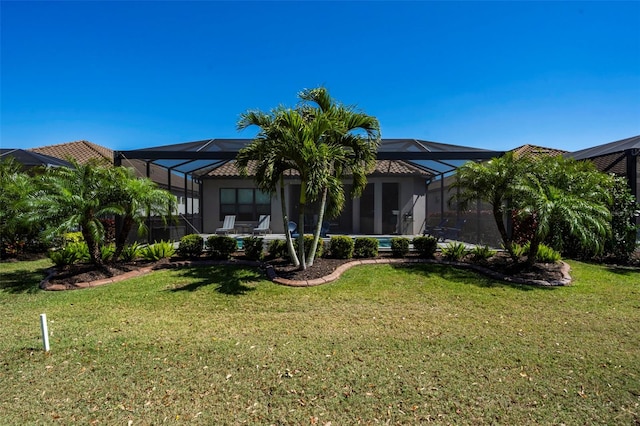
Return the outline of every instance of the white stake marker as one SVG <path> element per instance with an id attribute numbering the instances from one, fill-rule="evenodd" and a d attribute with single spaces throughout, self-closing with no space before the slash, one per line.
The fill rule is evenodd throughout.
<path id="1" fill-rule="evenodd" d="M 49 342 L 48 329 L 46 315 L 44 313 L 40 315 L 41 323 L 42 334 L 43 340 L 44 349 L 47 353 L 50 349 Z"/>

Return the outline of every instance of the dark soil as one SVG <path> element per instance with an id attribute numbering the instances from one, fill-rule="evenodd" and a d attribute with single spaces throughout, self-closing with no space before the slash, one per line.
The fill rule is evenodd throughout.
<path id="1" fill-rule="evenodd" d="M 85 264 L 73 265 L 55 273 L 49 280 L 50 285 L 61 285 L 67 288 L 78 288 L 79 283 L 90 282 L 112 277 L 142 268 L 152 267 L 157 268 L 170 265 L 172 262 L 168 260 L 157 262 L 120 263 L 107 265 L 100 268 Z M 475 264 L 503 275 L 530 280 L 557 281 L 563 278 L 560 264 L 535 264 L 532 268 L 523 269 L 522 265 L 515 265 L 508 256 L 500 254 L 486 261 Z M 264 264 L 272 266 L 277 276 L 296 281 L 306 281 L 324 277 L 330 274 L 340 265 L 354 261 L 351 259 L 316 258 L 312 267 L 305 270 L 299 270 L 288 261 L 283 259 L 266 260 Z M 248 260 L 240 253 L 236 253 L 233 259 L 240 260 Z M 391 258 L 391 253 L 380 253 L 379 258 Z M 406 259 L 416 258 L 416 255 L 411 254 Z M 438 261 L 443 259 L 438 256 L 433 260 Z M 179 262 L 185 259 L 174 259 Z M 206 260 L 203 256 L 202 261 Z"/>

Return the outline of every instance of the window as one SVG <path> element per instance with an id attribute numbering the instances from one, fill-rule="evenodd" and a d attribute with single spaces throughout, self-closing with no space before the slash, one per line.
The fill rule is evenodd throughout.
<path id="1" fill-rule="evenodd" d="M 236 215 L 236 220 L 241 221 L 257 221 L 260 215 L 271 214 L 271 199 L 270 194 L 261 191 L 257 189 L 249 188 L 220 188 L 220 216 L 221 218 L 227 215 Z"/>

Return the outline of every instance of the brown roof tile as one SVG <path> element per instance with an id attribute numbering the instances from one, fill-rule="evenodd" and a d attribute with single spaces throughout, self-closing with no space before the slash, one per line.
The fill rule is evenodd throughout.
<path id="1" fill-rule="evenodd" d="M 561 155 L 568 152 L 563 150 L 552 148 L 538 146 L 534 145 L 527 144 L 512 150 L 516 157 L 529 157 L 533 158 L 541 156 L 556 156 Z"/>
<path id="2" fill-rule="evenodd" d="M 401 177 L 411 176 L 422 177 L 427 177 L 431 176 L 429 173 L 404 161 L 398 160 L 377 160 L 375 170 L 370 174 L 375 175 L 391 175 Z M 207 177 L 224 177 L 231 178 L 240 177 L 235 161 L 230 161 L 208 173 Z M 255 167 L 255 162 L 250 162 L 248 167 L 250 176 L 254 175 Z M 284 175 L 289 177 L 299 175 L 294 171 L 290 171 Z"/>
<path id="3" fill-rule="evenodd" d="M 40 147 L 31 149 L 31 151 L 66 160 L 67 158 L 72 158 L 83 164 L 92 159 L 96 159 L 100 161 L 106 161 L 111 164 L 113 163 L 113 151 L 110 149 L 84 140 L 65 143 Z"/>

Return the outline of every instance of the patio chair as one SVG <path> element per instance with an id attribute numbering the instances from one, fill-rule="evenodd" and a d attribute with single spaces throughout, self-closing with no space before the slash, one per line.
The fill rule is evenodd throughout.
<path id="1" fill-rule="evenodd" d="M 234 215 L 227 215 L 224 220 L 223 225 L 221 228 L 217 228 L 216 230 L 216 234 L 227 234 L 231 232 L 235 233 L 235 222 L 236 216 Z"/>
<path id="2" fill-rule="evenodd" d="M 262 234 L 271 233 L 270 226 L 270 215 L 261 215 L 258 222 L 258 226 L 257 227 L 253 229 L 253 234 Z"/>
<path id="3" fill-rule="evenodd" d="M 437 239 L 442 239 L 442 241 L 448 240 L 458 240 L 463 227 L 467 220 L 465 219 L 459 219 L 456 223 L 455 227 L 445 227 L 440 230 L 437 234 Z"/>
<path id="4" fill-rule="evenodd" d="M 297 224 L 294 222 L 289 221 L 288 224 L 288 229 L 289 233 L 293 236 L 297 228 Z"/>
<path id="5" fill-rule="evenodd" d="M 443 218 L 437 225 L 433 226 L 426 225 L 423 234 L 423 236 L 435 236 L 440 232 L 441 232 L 448 222 L 448 218 Z"/>

